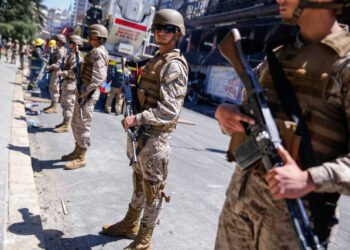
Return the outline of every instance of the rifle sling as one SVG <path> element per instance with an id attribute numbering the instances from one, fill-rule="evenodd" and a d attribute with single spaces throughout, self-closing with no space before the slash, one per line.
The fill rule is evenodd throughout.
<path id="1" fill-rule="evenodd" d="M 300 106 L 290 82 L 285 75 L 280 62 L 272 50 L 272 46 L 267 45 L 265 50 L 270 71 L 274 85 L 284 109 L 288 115 L 297 125 L 297 134 L 301 136 L 299 152 L 302 164 L 302 169 L 306 169 L 313 166 L 316 166 L 316 162 L 313 147 L 312 149 L 311 139 L 308 128 L 302 113 Z M 306 200 L 308 200 L 310 205 L 310 210 L 312 215 L 311 219 L 313 223 L 313 229 L 315 233 L 319 238 L 321 242 L 326 242 L 329 237 L 333 225 L 338 223 L 335 214 L 337 204 L 340 194 L 336 193 L 311 193 L 306 196 Z"/>

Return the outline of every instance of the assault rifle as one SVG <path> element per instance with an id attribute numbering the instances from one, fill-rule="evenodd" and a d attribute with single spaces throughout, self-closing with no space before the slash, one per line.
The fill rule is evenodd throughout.
<path id="1" fill-rule="evenodd" d="M 77 90 L 80 97 L 82 94 L 82 84 L 80 76 L 80 59 L 78 49 L 75 53 L 76 57 L 76 72 Z M 86 101 L 84 103 L 81 97 L 77 100 L 80 107 L 80 117 L 83 118 L 82 111 L 82 109 Z"/>
<path id="2" fill-rule="evenodd" d="M 255 124 L 245 126 L 247 139 L 233 151 L 236 160 L 242 170 L 246 170 L 256 162 L 262 160 L 264 166 L 267 170 L 284 165 L 282 160 L 277 151 L 277 146 L 282 143 L 277 127 L 267 103 L 267 99 L 266 92 L 262 89 L 256 76 L 244 57 L 242 50 L 240 33 L 237 29 L 233 29 L 224 39 L 219 47 L 221 53 L 232 65 L 239 76 L 246 90 L 246 100 L 241 106 L 243 113 L 250 116 L 255 120 Z M 302 249 L 323 249 L 319 242 L 318 237 L 313 232 L 306 212 L 301 199 L 286 199 L 287 206 L 291 216 L 292 221 Z"/>
<path id="3" fill-rule="evenodd" d="M 124 117 L 133 116 L 134 114 L 134 103 L 131 89 L 129 80 L 125 80 L 124 74 L 125 62 L 123 57 L 122 59 L 122 66 L 123 84 L 125 93 L 124 109 L 125 107 L 124 113 Z M 132 149 L 132 157 L 130 161 L 130 166 L 135 163 L 137 163 L 137 156 L 136 143 L 139 139 L 148 126 L 146 125 L 147 126 L 142 125 L 137 131 L 135 127 L 132 127 L 128 128 L 127 133 L 131 143 Z"/>

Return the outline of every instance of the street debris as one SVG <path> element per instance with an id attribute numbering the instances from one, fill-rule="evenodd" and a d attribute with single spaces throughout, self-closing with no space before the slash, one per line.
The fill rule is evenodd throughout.
<path id="1" fill-rule="evenodd" d="M 67 209 L 64 202 L 62 198 L 61 197 L 61 202 L 64 214 L 67 215 L 68 214 Z"/>

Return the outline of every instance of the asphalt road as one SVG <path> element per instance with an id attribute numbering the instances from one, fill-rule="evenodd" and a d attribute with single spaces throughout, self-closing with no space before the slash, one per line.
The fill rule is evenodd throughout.
<path id="1" fill-rule="evenodd" d="M 74 147 L 74 141 L 72 133 L 55 134 L 51 129 L 62 120 L 61 112 L 54 114 L 42 114 L 38 116 L 27 116 L 27 120 L 31 120 L 45 126 L 41 128 L 29 128 L 32 162 L 42 215 L 46 249 L 121 249 L 129 244 L 131 240 L 109 237 L 100 234 L 102 224 L 117 222 L 124 217 L 132 192 L 131 167 L 125 153 L 126 135 L 120 124 L 122 117 L 101 112 L 101 105 L 95 110 L 92 126 L 92 144 L 87 153 L 87 167 L 73 171 L 63 171 L 64 163 L 59 160 L 63 154 L 71 152 Z M 171 197 L 171 203 L 165 203 L 161 225 L 155 229 L 152 241 L 153 249 L 168 250 L 174 249 L 191 250 L 214 249 L 218 219 L 225 197 L 225 191 L 234 170 L 234 165 L 227 162 L 224 155 L 230 138 L 222 134 L 215 119 L 184 108 L 180 118 L 196 123 L 196 125 L 179 124 L 170 141 L 172 149 L 166 191 Z M 330 249 L 350 249 L 350 230 L 348 226 L 350 215 L 348 208 L 350 201 L 349 197 L 342 197 L 340 204 L 341 221 L 336 241 Z M 63 213 L 61 198 L 67 208 L 68 214 Z M 49 104 L 40 104 L 40 110 Z"/>
<path id="2" fill-rule="evenodd" d="M 132 172 L 125 152 L 126 144 L 126 135 L 120 123 L 122 117 L 95 111 L 92 126 L 92 144 L 87 153 L 87 167 L 73 171 L 63 171 L 64 162 L 59 160 L 62 155 L 71 152 L 74 147 L 74 140 L 71 132 L 62 134 L 52 133 L 52 128 L 62 120 L 61 111 L 57 114 L 42 114 L 38 116 L 28 116 L 26 118 L 46 126 L 39 129 L 29 128 L 32 160 L 42 213 L 44 231 L 47 249 L 121 249 L 129 244 L 130 240 L 108 237 L 100 234 L 102 224 L 113 223 L 123 218 L 128 207 L 133 188 L 131 176 Z M 164 205 L 163 215 L 160 226 L 155 229 L 152 242 L 154 249 L 213 249 L 216 235 L 218 219 L 224 199 L 224 193 L 235 166 L 225 161 L 225 152 L 230 139 L 226 136 L 222 135 L 216 121 L 211 118 L 184 108 L 180 118 L 196 123 L 196 125 L 179 124 L 170 141 L 172 149 L 167 184 L 165 191 L 171 198 L 171 202 Z M 62 198 L 67 208 L 68 214 L 64 216 L 61 202 Z M 44 107 L 49 104 L 41 104 L 40 109 Z"/>

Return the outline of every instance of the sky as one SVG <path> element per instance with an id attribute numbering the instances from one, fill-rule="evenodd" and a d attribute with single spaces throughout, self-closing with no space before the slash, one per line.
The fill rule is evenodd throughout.
<path id="1" fill-rule="evenodd" d="M 58 8 L 62 10 L 64 9 L 68 9 L 68 8 L 71 2 L 73 5 L 73 0 L 44 0 L 43 3 L 45 5 L 49 8 L 47 9 L 54 8 Z"/>

